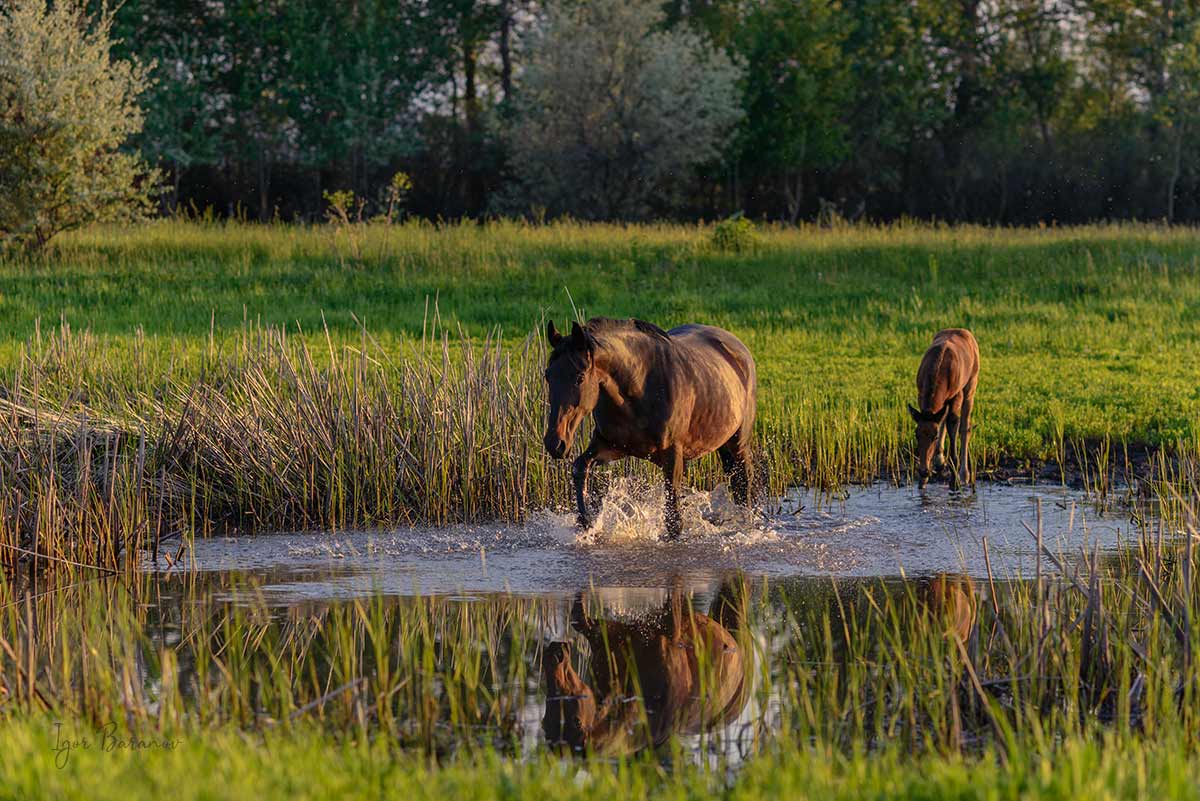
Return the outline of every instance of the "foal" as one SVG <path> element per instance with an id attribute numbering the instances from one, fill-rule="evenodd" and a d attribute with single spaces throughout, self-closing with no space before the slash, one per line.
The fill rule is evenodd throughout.
<path id="1" fill-rule="evenodd" d="M 939 331 L 922 359 L 917 376 L 919 407 L 908 406 L 910 414 L 917 425 L 917 470 L 920 488 L 926 485 L 931 474 L 940 473 L 945 464 L 942 448 L 944 434 L 949 433 L 953 453 L 955 433 L 958 437 L 957 474 L 951 473 L 951 487 L 970 482 L 968 443 L 970 438 L 971 418 L 979 370 L 979 348 L 974 336 L 966 329 L 952 328 Z"/>

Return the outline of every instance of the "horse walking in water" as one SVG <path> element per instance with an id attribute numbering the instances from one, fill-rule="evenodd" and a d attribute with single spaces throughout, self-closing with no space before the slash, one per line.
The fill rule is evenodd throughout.
<path id="1" fill-rule="evenodd" d="M 917 471 L 921 488 L 926 485 L 931 474 L 940 473 L 946 464 L 942 449 L 945 433 L 949 433 L 953 451 L 956 432 L 958 437 L 957 474 L 951 475 L 951 486 L 970 481 L 968 444 L 970 439 L 971 419 L 979 371 L 979 347 L 971 331 L 959 328 L 939 330 L 921 361 L 916 380 L 920 408 L 907 407 L 917 426 Z"/>
<path id="2" fill-rule="evenodd" d="M 587 477 L 592 466 L 631 456 L 649 460 L 663 469 L 666 489 L 666 537 L 673 540 L 681 533 L 678 495 L 686 461 L 718 450 L 736 501 L 749 504 L 752 475 L 750 448 L 756 405 L 756 367 L 748 348 L 732 334 L 720 328 L 691 324 L 666 331 L 643 321 L 594 318 L 582 326 L 575 322 L 569 335 L 559 333 L 551 320 L 546 327 L 551 351 L 545 374 L 549 390 L 549 413 L 544 445 L 554 459 L 564 458 L 584 417 L 592 412 L 596 429 L 592 441 L 574 463 L 573 474 L 580 526 L 591 524 L 586 502 Z"/>

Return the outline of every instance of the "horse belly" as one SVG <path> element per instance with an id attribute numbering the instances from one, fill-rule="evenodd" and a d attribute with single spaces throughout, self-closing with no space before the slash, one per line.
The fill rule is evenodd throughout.
<path id="1" fill-rule="evenodd" d="M 686 459 L 698 458 L 713 452 L 730 440 L 741 428 L 746 406 L 746 395 L 744 389 L 740 392 L 727 390 L 714 394 L 710 391 L 704 398 L 693 407 L 691 417 L 688 424 L 686 441 L 682 443 Z"/>

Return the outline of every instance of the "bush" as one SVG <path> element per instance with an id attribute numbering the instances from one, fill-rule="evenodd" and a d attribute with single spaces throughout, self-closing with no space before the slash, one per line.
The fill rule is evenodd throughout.
<path id="1" fill-rule="evenodd" d="M 140 63 L 110 58 L 113 11 L 106 8 L 96 16 L 88 15 L 81 0 L 11 0 L 0 7 L 0 188 L 0 243 L 38 249 L 60 232 L 98 221 L 115 221 L 142 216 L 150 209 L 156 176 L 138 156 L 118 150 L 127 139 L 141 130 L 143 118 L 136 99 L 148 86 L 147 71 Z"/>
<path id="2" fill-rule="evenodd" d="M 751 250 L 756 243 L 756 232 L 754 224 L 739 213 L 717 223 L 713 229 L 710 242 L 715 250 L 734 253 L 740 253 Z"/>

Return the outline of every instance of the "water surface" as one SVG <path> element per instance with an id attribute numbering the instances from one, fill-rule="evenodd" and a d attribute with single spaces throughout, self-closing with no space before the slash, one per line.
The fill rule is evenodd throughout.
<path id="1" fill-rule="evenodd" d="M 1041 527 L 1046 547 L 1070 561 L 1096 546 L 1110 553 L 1132 539 L 1132 525 L 1116 508 L 1104 511 L 1081 495 L 1061 487 L 981 484 L 975 492 L 959 493 L 938 485 L 922 491 L 885 485 L 853 488 L 836 497 L 798 490 L 766 512 L 745 513 L 730 502 L 723 491 L 691 493 L 685 501 L 685 536 L 675 543 L 661 542 L 661 497 L 653 489 L 623 484 L 611 489 L 592 530 L 579 532 L 568 513 L 540 512 L 521 524 L 463 525 L 340 533 L 287 533 L 197 540 L 183 563 L 203 573 L 251 575 L 273 603 L 346 599 L 381 593 L 389 595 L 512 593 L 562 596 L 597 587 L 654 593 L 681 581 L 690 586 L 707 586 L 732 570 L 770 579 L 817 577 L 855 578 L 921 576 L 948 572 L 985 579 L 990 561 L 993 578 L 1031 577 L 1036 569 L 1036 540 L 1027 529 Z"/>

